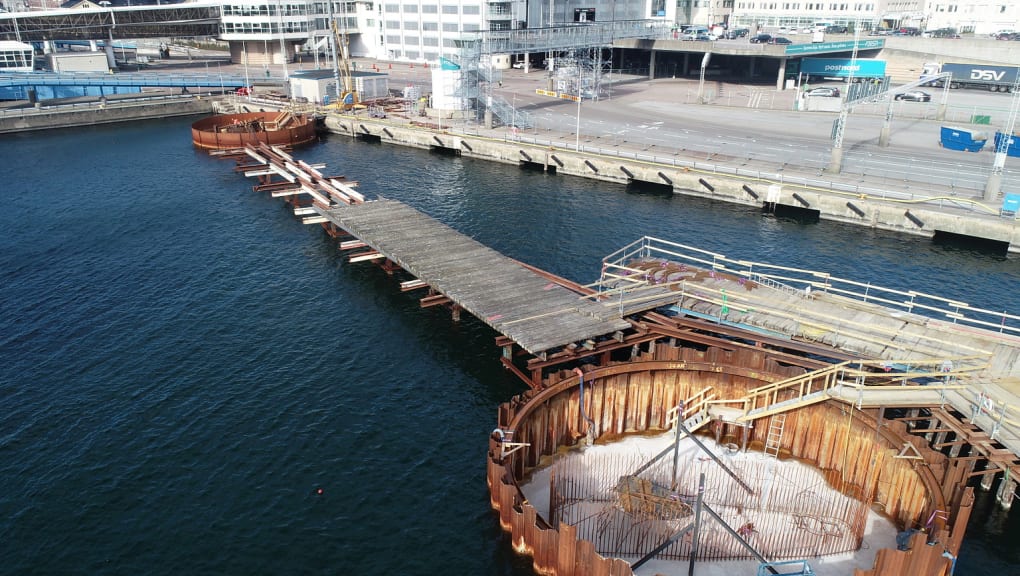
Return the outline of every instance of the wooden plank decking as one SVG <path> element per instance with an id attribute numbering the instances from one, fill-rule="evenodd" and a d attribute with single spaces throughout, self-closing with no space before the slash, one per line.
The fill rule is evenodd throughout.
<path id="1" fill-rule="evenodd" d="M 611 334 L 631 327 L 613 308 L 581 298 L 575 293 L 552 283 L 510 259 L 405 204 L 391 200 L 378 200 L 361 204 L 317 209 L 320 214 L 407 271 L 531 353 L 536 355 L 548 350 Z"/>

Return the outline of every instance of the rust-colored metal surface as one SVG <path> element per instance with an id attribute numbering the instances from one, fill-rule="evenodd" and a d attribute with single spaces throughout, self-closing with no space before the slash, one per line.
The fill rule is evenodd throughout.
<path id="1" fill-rule="evenodd" d="M 627 563 L 601 556 L 576 526 L 562 524 L 554 529 L 524 498 L 517 483 L 562 449 L 574 446 L 586 436 L 590 425 L 600 442 L 627 434 L 666 430 L 669 408 L 711 385 L 721 398 L 736 397 L 761 384 L 786 378 L 805 370 L 769 359 L 764 350 L 742 349 L 735 350 L 683 348 L 660 342 L 632 359 L 587 371 L 583 412 L 576 375 L 566 370 L 549 375 L 542 390 L 527 391 L 499 408 L 499 431 L 490 441 L 488 476 L 492 506 L 499 512 L 501 526 L 510 532 L 515 550 L 531 555 L 536 572 L 564 576 L 587 574 L 633 574 Z M 857 572 L 863 576 L 943 576 L 951 562 L 942 552 L 957 553 L 973 498 L 956 479 L 945 455 L 929 447 L 922 437 L 911 435 L 902 422 L 885 421 L 879 427 L 876 411 L 864 412 L 831 402 L 810 406 L 788 413 L 781 445 L 781 457 L 803 460 L 822 470 L 830 486 L 845 494 L 866 498 L 867 505 L 882 507 L 882 512 L 902 528 L 925 527 L 929 532 L 914 540 L 910 551 L 886 550 L 880 553 L 872 570 Z M 748 431 L 752 447 L 765 444 L 768 426 L 759 426 Z M 721 436 L 737 437 L 742 431 L 740 427 L 719 422 Z M 918 457 L 914 459 L 898 458 L 904 443 L 911 443 Z M 506 453 L 508 443 L 525 445 L 516 452 Z"/>
<path id="2" fill-rule="evenodd" d="M 192 124 L 193 145 L 205 149 L 235 149 L 262 143 L 271 145 L 292 146 L 312 142 L 316 137 L 314 117 L 284 112 L 258 112 L 211 116 L 198 121 Z"/>

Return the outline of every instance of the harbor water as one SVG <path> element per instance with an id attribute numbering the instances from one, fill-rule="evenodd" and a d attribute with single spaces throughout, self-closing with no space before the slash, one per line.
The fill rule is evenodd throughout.
<path id="1" fill-rule="evenodd" d="M 472 317 L 455 324 L 444 309 L 421 309 L 415 293 L 402 293 L 394 280 L 372 264 L 350 264 L 318 226 L 303 226 L 280 201 L 251 191 L 252 182 L 233 172 L 233 165 L 191 148 L 189 120 L 176 119 L 0 138 L 4 175 L 0 196 L 0 521 L 0 574 L 184 574 L 531 575 L 530 562 L 514 554 L 488 505 L 484 455 L 499 405 L 524 387 L 500 367 L 494 333 Z M 806 224 L 779 219 L 745 208 L 401 148 L 368 144 L 336 136 L 295 153 L 301 160 L 326 163 L 323 173 L 359 180 L 362 194 L 400 199 L 502 253 L 582 283 L 596 279 L 602 257 L 646 234 L 741 258 L 832 272 L 838 276 L 958 298 L 977 306 L 1019 313 L 1020 262 L 962 247 L 830 223 Z M 981 493 L 956 574 L 1020 574 L 1020 514 L 1000 511 L 991 495 Z M 890 547 L 894 542 L 867 542 L 870 547 Z"/>

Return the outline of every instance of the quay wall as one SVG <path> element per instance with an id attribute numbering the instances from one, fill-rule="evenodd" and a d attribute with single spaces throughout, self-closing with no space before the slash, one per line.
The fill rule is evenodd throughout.
<path id="1" fill-rule="evenodd" d="M 868 505 L 877 506 L 901 528 L 922 524 L 937 510 L 950 512 L 946 517 L 938 515 L 933 530 L 940 546 L 926 546 L 928 534 L 915 534 L 910 551 L 887 549 L 879 551 L 873 569 L 856 571 L 857 576 L 940 576 L 947 573 L 950 560 L 941 554 L 946 550 L 957 553 L 973 502 L 972 492 L 955 482 L 956 475 L 946 473 L 946 456 L 928 447 L 922 437 L 910 436 L 901 422 L 876 422 L 875 415 L 831 402 L 793 410 L 787 417 L 780 456 L 799 459 L 820 469 L 835 489 L 865 498 Z M 553 527 L 524 497 L 518 485 L 536 468 L 548 465 L 555 454 L 578 445 L 587 433 L 576 376 L 569 371 L 549 375 L 542 390 L 531 390 L 500 406 L 498 414 L 499 433 L 490 438 L 487 472 L 491 505 L 498 513 L 502 528 L 510 533 L 514 550 L 531 556 L 536 573 L 560 576 L 603 575 L 631 576 L 629 563 L 597 554 L 592 543 L 578 538 L 576 527 L 565 524 Z M 731 398 L 764 383 L 784 379 L 800 369 L 780 365 L 760 351 L 685 348 L 661 342 L 629 362 L 614 364 L 586 372 L 585 414 L 594 421 L 596 442 L 610 441 L 623 435 L 665 431 L 667 409 L 711 385 L 720 398 Z M 924 465 L 915 460 L 896 458 L 904 442 L 912 443 Z M 501 441 L 526 444 L 522 450 L 503 456 Z M 769 426 L 761 422 L 751 431 L 757 443 L 763 442 Z"/>
<path id="2" fill-rule="evenodd" d="M 98 104 L 85 108 L 63 108 L 40 111 L 31 108 L 20 114 L 15 110 L 10 110 L 0 115 L 0 133 L 11 133 L 112 123 L 178 116 L 208 114 L 213 111 L 213 101 L 208 98 L 190 98 L 127 103 L 108 103 L 104 106 Z"/>
<path id="3" fill-rule="evenodd" d="M 351 116 L 328 116 L 324 122 L 329 131 L 358 138 L 373 138 L 385 143 L 428 149 L 441 149 L 463 156 L 518 165 L 529 165 L 559 174 L 578 176 L 626 185 L 630 183 L 648 183 L 672 188 L 674 193 L 761 208 L 787 207 L 813 214 L 822 219 L 932 238 L 937 231 L 1005 243 L 1011 252 L 1020 250 L 1020 224 L 1015 220 L 1001 218 L 989 208 L 986 215 L 956 207 L 955 198 L 947 198 L 907 201 L 798 185 L 764 179 L 753 175 L 745 176 L 597 154 L 489 138 L 482 136 L 449 133 L 438 130 L 384 120 Z"/>

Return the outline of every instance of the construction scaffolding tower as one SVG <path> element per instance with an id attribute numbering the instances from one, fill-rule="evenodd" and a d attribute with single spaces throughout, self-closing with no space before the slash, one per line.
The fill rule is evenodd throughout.
<path id="1" fill-rule="evenodd" d="M 634 20 L 565 25 L 546 28 L 480 32 L 464 34 L 458 39 L 456 52 L 445 56 L 446 61 L 460 69 L 461 73 L 454 89 L 455 95 L 462 99 L 477 121 L 484 122 L 489 126 L 497 124 L 530 127 L 530 118 L 493 92 L 493 86 L 500 86 L 503 71 L 494 65 L 492 56 L 499 54 L 517 54 L 544 53 L 555 54 L 552 79 L 558 92 L 588 98 L 597 98 L 604 95 L 604 76 L 612 62 L 603 58 L 603 49 L 610 48 L 615 40 L 640 38 L 644 39 L 667 38 L 670 32 L 670 23 L 653 20 Z"/>

